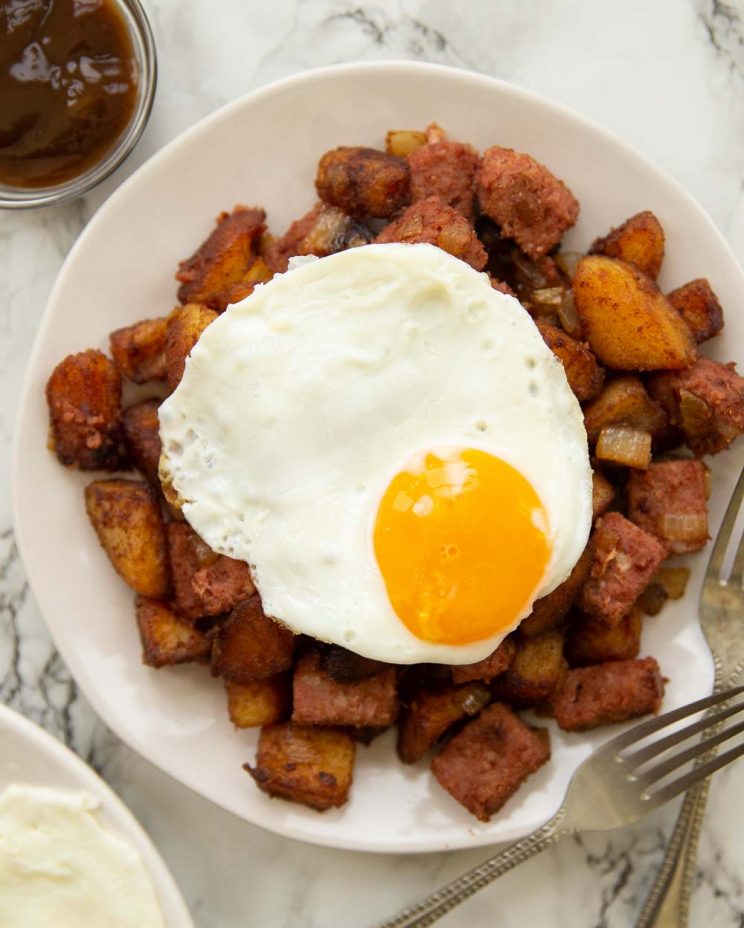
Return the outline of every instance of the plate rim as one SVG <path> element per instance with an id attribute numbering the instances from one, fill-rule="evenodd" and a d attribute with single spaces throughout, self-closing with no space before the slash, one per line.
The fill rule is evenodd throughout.
<path id="1" fill-rule="evenodd" d="M 111 825 L 113 831 L 121 835 L 136 851 L 150 879 L 161 907 L 166 928 L 194 928 L 194 923 L 175 879 L 161 854 L 134 814 L 106 781 L 78 755 L 66 745 L 26 716 L 4 704 L 0 704 L 0 733 L 7 732 L 27 743 L 42 756 L 49 758 L 54 765 L 69 771 L 73 779 L 79 782 L 78 788 L 92 794 L 99 804 L 98 808 Z M 20 785 L 26 785 L 21 772 L 16 782 Z M 6 788 L 6 784 L 0 784 L 0 793 Z M 73 787 L 59 787 L 66 792 Z M 165 911 L 166 904 L 171 914 Z"/>
<path id="2" fill-rule="evenodd" d="M 151 156 L 117 188 L 97 210 L 69 251 L 53 285 L 38 327 L 28 362 L 18 405 L 18 412 L 28 407 L 34 385 L 32 376 L 52 314 L 52 309 L 81 248 L 96 233 L 98 224 L 109 209 L 113 209 L 135 184 L 140 182 L 176 149 L 194 137 L 208 131 L 212 124 L 256 101 L 283 92 L 307 81 L 347 74 L 361 77 L 380 71 L 397 71 L 403 76 L 408 72 L 448 77 L 474 85 L 490 86 L 502 93 L 552 111 L 572 123 L 601 136 L 656 176 L 691 208 L 734 270 L 740 290 L 744 293 L 744 271 L 723 235 L 706 211 L 682 184 L 621 136 L 564 104 L 544 95 L 489 75 L 459 67 L 415 61 L 393 59 L 380 61 L 344 63 L 304 70 L 258 87 L 221 106 L 180 133 Z M 341 837 L 332 840 L 319 835 L 291 834 L 277 822 L 256 821 L 245 816 L 238 816 L 254 825 L 275 834 L 319 846 L 373 853 L 434 853 L 461 847 L 486 846 L 501 843 L 500 839 L 454 842 L 447 840 L 411 841 L 402 847 L 395 840 L 378 840 L 371 846 L 362 841 Z M 220 808 L 226 808 L 191 785 L 174 772 L 143 754 L 119 728 L 118 721 L 102 704 L 95 688 L 81 684 L 79 679 L 88 680 L 83 668 L 79 667 L 71 642 L 59 643 L 42 611 L 50 636 L 76 682 L 96 713 L 127 746 L 185 787 Z M 16 541 L 32 593 L 42 580 L 25 556 L 29 546 L 25 537 L 19 512 L 19 494 L 15 491 L 21 481 L 22 463 L 21 436 L 24 428 L 21 423 L 15 428 L 11 460 L 11 484 L 13 519 Z"/>

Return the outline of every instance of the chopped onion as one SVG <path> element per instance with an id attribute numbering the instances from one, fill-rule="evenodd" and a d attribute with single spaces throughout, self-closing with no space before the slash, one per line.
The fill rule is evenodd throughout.
<path id="1" fill-rule="evenodd" d="M 557 309 L 558 316 L 562 327 L 567 334 L 574 338 L 580 338 L 583 334 L 583 327 L 575 307 L 573 291 L 570 289 L 566 289 L 560 304 Z"/>
<path id="2" fill-rule="evenodd" d="M 653 582 L 657 583 L 663 588 L 670 599 L 679 599 L 684 595 L 690 574 L 689 568 L 681 567 L 664 567 L 659 569 L 653 579 Z"/>
<path id="3" fill-rule="evenodd" d="M 707 538 L 707 514 L 696 512 L 694 513 L 665 513 L 661 515 L 659 522 L 659 529 L 662 537 L 671 541 L 699 541 Z"/>
<path id="4" fill-rule="evenodd" d="M 652 439 L 650 433 L 636 429 L 610 426 L 603 428 L 600 432 L 596 447 L 596 455 L 598 459 L 635 468 L 646 469 L 650 463 Z"/>
<path id="5" fill-rule="evenodd" d="M 578 262 L 585 256 L 581 253 L 577 252 L 560 252 L 555 257 L 555 261 L 561 271 L 572 281 L 576 271 Z"/>
<path id="6" fill-rule="evenodd" d="M 404 157 L 427 143 L 427 136 L 424 132 L 413 130 L 389 130 L 386 135 L 385 145 L 387 153 L 400 157 Z"/>
<path id="7" fill-rule="evenodd" d="M 542 288 L 533 290 L 528 297 L 529 301 L 538 312 L 544 309 L 550 312 L 556 312 L 561 305 L 564 294 L 564 288 L 560 287 L 552 287 L 550 288 Z"/>

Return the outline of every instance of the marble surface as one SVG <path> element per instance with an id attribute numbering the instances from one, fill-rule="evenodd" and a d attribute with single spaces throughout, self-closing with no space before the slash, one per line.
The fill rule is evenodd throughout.
<path id="1" fill-rule="evenodd" d="M 0 214 L 0 698 L 64 740 L 99 771 L 133 809 L 171 866 L 200 928 L 367 925 L 482 859 L 483 850 L 416 857 L 375 856 L 314 848 L 269 835 L 228 815 L 176 784 L 123 746 L 95 717 L 56 654 L 27 585 L 14 543 L 8 475 L 11 440 L 24 368 L 47 295 L 67 252 L 91 215 L 124 176 L 185 127 L 245 91 L 304 68 L 357 59 L 412 58 L 474 69 L 509 80 L 563 102 L 621 134 L 674 176 L 698 198 L 737 250 L 744 257 L 744 4 L 739 0 L 625 0 L 623 4 L 588 0 L 480 0 L 455 5 L 449 0 L 381 0 L 370 4 L 338 0 L 219 0 L 145 0 L 157 36 L 161 79 L 152 120 L 140 145 L 126 166 L 84 201 L 42 211 Z M 633 924 L 661 854 L 674 812 L 667 809 L 629 830 L 570 839 L 515 871 L 449 916 L 443 924 L 467 927 L 498 924 L 616 928 Z M 703 834 L 692 924 L 718 928 L 744 924 L 744 831 L 741 820 L 744 787 L 741 764 L 717 776 Z"/>

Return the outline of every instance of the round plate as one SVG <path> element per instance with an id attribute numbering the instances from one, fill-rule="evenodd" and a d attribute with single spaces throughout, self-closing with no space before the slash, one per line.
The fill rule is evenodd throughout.
<path id="1" fill-rule="evenodd" d="M 30 362 L 19 418 L 14 465 L 16 523 L 22 554 L 33 589 L 60 652 L 93 707 L 124 741 L 166 772 L 218 804 L 267 829 L 305 841 L 369 851 L 416 852 L 488 844 L 519 838 L 543 823 L 559 807 L 572 773 L 593 748 L 617 732 L 612 728 L 584 735 L 563 735 L 550 722 L 554 756 L 487 825 L 478 823 L 439 788 L 424 763 L 409 768 L 396 761 L 392 732 L 359 750 L 351 801 L 343 808 L 322 814 L 260 794 L 241 767 L 254 756 L 256 732 L 235 732 L 227 718 L 223 688 L 198 666 L 154 671 L 142 666 L 131 593 L 114 574 L 85 516 L 81 489 L 92 476 L 63 469 L 46 447 L 48 420 L 43 387 L 53 367 L 65 354 L 93 346 L 106 350 L 110 330 L 169 311 L 175 300 L 174 269 L 208 234 L 219 211 L 237 203 L 265 205 L 271 229 L 279 233 L 314 203 L 314 169 L 321 153 L 340 144 L 382 145 L 387 129 L 423 127 L 435 119 L 454 137 L 483 148 L 496 143 L 531 153 L 567 182 L 582 203 L 579 222 L 566 238 L 567 248 L 586 249 L 592 240 L 640 209 L 653 209 L 667 233 L 667 254 L 660 282 L 665 291 L 697 276 L 707 276 L 728 312 L 726 331 L 709 349 L 718 358 L 743 361 L 744 323 L 733 311 L 744 302 L 744 276 L 726 244 L 702 209 L 677 185 L 620 140 L 568 110 L 515 87 L 472 73 L 425 64 L 387 62 L 342 66 L 305 73 L 254 92 L 205 119 L 157 154 L 119 189 L 92 220 L 70 254 L 53 290 Z M 669 681 L 665 705 L 671 708 L 711 691 L 713 667 L 695 615 L 705 558 L 692 559 L 693 575 L 687 596 L 645 623 L 643 653 L 656 655 Z M 716 528 L 743 457 L 744 447 L 715 458 L 711 526 Z"/>
<path id="2" fill-rule="evenodd" d="M 177 887 L 164 862 L 144 831 L 121 801 L 101 779 L 78 756 L 26 718 L 0 705 L 0 743 L 3 747 L 0 762 L 0 792 L 12 784 L 70 790 L 84 790 L 95 798 L 100 804 L 96 814 L 103 825 L 126 839 L 135 848 L 151 879 L 167 928 L 193 928 L 193 923 Z"/>

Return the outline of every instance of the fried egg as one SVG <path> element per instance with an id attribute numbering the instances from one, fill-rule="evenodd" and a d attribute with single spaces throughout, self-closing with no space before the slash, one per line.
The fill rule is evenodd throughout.
<path id="1" fill-rule="evenodd" d="M 305 260 L 231 307 L 206 329 L 187 361 L 182 382 L 160 408 L 163 468 L 182 500 L 185 519 L 214 550 L 249 563 L 266 612 L 293 630 L 373 658 L 400 664 L 431 662 L 461 664 L 482 660 L 530 613 L 532 604 L 566 578 L 585 546 L 591 522 L 591 475 L 583 416 L 559 362 L 544 343 L 531 318 L 515 298 L 492 289 L 487 277 L 432 245 L 367 245 L 321 259 Z"/>

